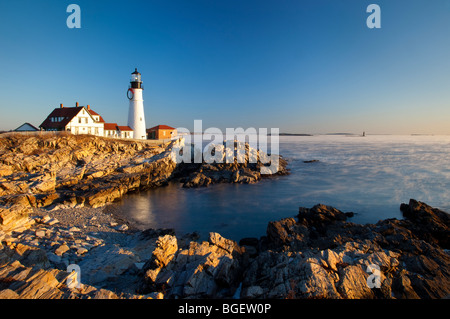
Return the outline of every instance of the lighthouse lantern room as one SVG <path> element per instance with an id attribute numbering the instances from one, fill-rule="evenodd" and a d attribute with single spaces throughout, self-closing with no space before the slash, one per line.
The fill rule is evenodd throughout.
<path id="1" fill-rule="evenodd" d="M 142 88 L 141 74 L 137 71 L 137 68 L 134 69 L 136 70 L 132 73 L 131 78 L 131 87 L 134 88 Z"/>

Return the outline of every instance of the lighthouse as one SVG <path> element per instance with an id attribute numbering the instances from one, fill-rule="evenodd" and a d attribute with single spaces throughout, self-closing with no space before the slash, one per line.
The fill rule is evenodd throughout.
<path id="1" fill-rule="evenodd" d="M 127 92 L 127 96 L 129 100 L 129 105 L 128 126 L 133 130 L 133 134 L 135 139 L 146 139 L 146 129 L 144 112 L 143 99 L 143 88 L 141 78 L 141 74 L 136 69 L 131 75 L 131 79 L 129 88 Z"/>

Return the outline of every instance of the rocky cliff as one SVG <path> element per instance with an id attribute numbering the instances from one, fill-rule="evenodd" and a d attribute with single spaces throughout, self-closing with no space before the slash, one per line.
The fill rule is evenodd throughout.
<path id="1" fill-rule="evenodd" d="M 126 193 L 162 186 L 175 179 L 183 183 L 183 187 L 198 187 L 220 182 L 237 183 L 255 183 L 263 177 L 260 172 L 262 162 L 250 163 L 248 157 L 238 164 L 237 158 L 233 163 L 226 164 L 186 163 L 178 163 L 174 160 L 173 151 L 183 141 L 177 140 L 158 147 L 143 141 L 132 141 L 111 139 L 92 136 L 77 136 L 69 134 L 43 135 L 26 135 L 14 134 L 0 137 L 0 230 L 6 231 L 23 229 L 29 226 L 28 216 L 31 208 L 48 207 L 58 205 L 62 207 L 99 207 L 119 199 Z M 286 163 L 281 157 L 278 174 L 287 174 Z M 260 153 L 246 146 L 246 151 Z"/>

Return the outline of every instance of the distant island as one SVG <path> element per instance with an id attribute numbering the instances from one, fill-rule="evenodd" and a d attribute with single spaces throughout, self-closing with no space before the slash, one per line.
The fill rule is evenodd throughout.
<path id="1" fill-rule="evenodd" d="M 327 133 L 323 135 L 335 135 L 350 136 L 358 135 L 360 134 L 350 133 Z"/>
<path id="2" fill-rule="evenodd" d="M 280 133 L 277 135 L 282 136 L 313 136 L 313 134 L 296 133 Z M 269 133 L 268 135 L 270 136 L 271 134 Z"/>

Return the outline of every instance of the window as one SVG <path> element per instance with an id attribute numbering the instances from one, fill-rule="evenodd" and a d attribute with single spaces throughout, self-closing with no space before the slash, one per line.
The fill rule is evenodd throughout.
<path id="1" fill-rule="evenodd" d="M 85 122 L 87 125 L 88 121 L 88 118 L 85 118 Z"/>
<path id="2" fill-rule="evenodd" d="M 81 118 L 78 118 L 78 123 L 81 124 Z"/>

